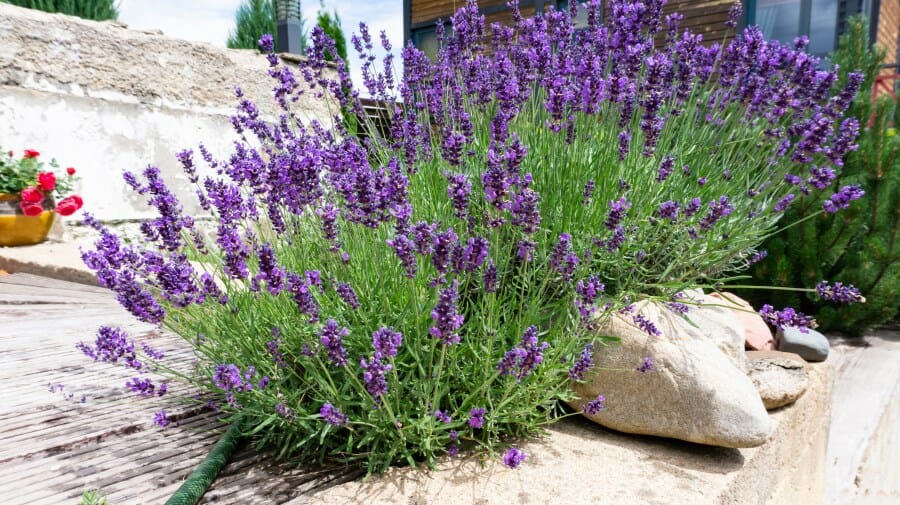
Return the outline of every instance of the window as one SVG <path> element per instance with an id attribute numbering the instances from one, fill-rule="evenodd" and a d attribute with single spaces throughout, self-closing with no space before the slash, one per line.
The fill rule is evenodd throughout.
<path id="1" fill-rule="evenodd" d="M 578 0 L 580 4 L 574 23 L 575 30 L 581 30 L 587 28 L 588 24 L 588 12 L 585 4 L 587 0 Z M 558 0 L 556 7 L 557 10 L 567 10 L 570 4 L 569 0 Z M 602 4 L 601 5 L 601 16 L 603 11 Z"/>
<path id="2" fill-rule="evenodd" d="M 836 49 L 838 17 L 838 0 L 747 0 L 749 24 L 754 24 L 759 26 L 766 38 L 774 39 L 790 45 L 798 35 L 808 35 L 810 39 L 809 53 L 822 57 Z"/>
<path id="3" fill-rule="evenodd" d="M 411 38 L 415 47 L 424 52 L 428 58 L 434 60 L 437 55 L 438 49 L 438 42 L 436 32 L 436 27 L 433 25 L 431 26 L 412 30 Z M 449 30 L 449 27 L 445 27 L 445 30 Z"/>

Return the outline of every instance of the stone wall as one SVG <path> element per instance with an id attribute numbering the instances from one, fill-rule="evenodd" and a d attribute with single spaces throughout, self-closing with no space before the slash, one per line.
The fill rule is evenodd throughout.
<path id="1" fill-rule="evenodd" d="M 193 189 L 179 169 L 173 153 L 204 143 L 216 157 L 227 157 L 235 137 L 228 120 L 236 104 L 232 86 L 239 85 L 250 99 L 256 101 L 264 114 L 274 114 L 267 60 L 256 51 L 223 49 L 206 44 L 168 38 L 158 33 L 133 30 L 118 22 L 97 22 L 56 14 L 50 14 L 0 3 L 0 148 L 20 152 L 27 147 L 40 151 L 45 162 L 55 157 L 62 167 L 75 166 L 81 179 L 77 189 L 85 201 L 85 209 L 107 222 L 134 220 L 150 216 L 120 178 L 121 170 L 141 171 L 148 163 L 158 166 L 183 200 L 193 202 Z M 296 105 L 301 116 L 331 123 L 327 100 L 304 96 Z"/>

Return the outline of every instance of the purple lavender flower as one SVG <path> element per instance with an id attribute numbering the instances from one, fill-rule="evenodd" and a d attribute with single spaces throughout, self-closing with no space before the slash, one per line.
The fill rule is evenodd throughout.
<path id="1" fill-rule="evenodd" d="M 816 328 L 815 320 L 811 317 L 796 311 L 792 308 L 788 307 L 778 311 L 774 309 L 771 305 L 765 303 L 759 311 L 760 315 L 764 321 L 772 326 L 781 328 L 790 327 L 796 327 L 800 332 L 807 333 L 809 328 Z"/>
<path id="2" fill-rule="evenodd" d="M 145 354 L 152 359 L 158 361 L 164 359 L 165 355 L 162 351 L 158 351 L 145 342 L 141 342 L 141 347 Z"/>
<path id="3" fill-rule="evenodd" d="M 619 133 L 618 138 L 619 143 L 618 146 L 618 157 L 619 161 L 624 161 L 629 153 L 629 146 L 631 137 L 631 133 L 627 130 Z"/>
<path id="4" fill-rule="evenodd" d="M 732 28 L 736 28 L 741 17 L 743 9 L 742 3 L 738 0 L 733 3 L 729 11 L 728 15 L 728 19 L 725 23 L 727 27 Z"/>
<path id="5" fill-rule="evenodd" d="M 512 216 L 512 224 L 521 228 L 524 233 L 529 234 L 535 233 L 539 229 L 541 222 L 540 205 L 540 198 L 538 193 L 528 188 L 523 188 L 514 198 L 510 207 L 510 212 Z"/>
<path id="6" fill-rule="evenodd" d="M 786 210 L 790 205 L 795 198 L 794 194 L 789 193 L 779 200 L 773 207 L 773 212 L 782 212 Z"/>
<path id="7" fill-rule="evenodd" d="M 758 263 L 767 257 L 767 251 L 763 250 L 762 250 L 752 256 L 748 261 L 749 265 L 752 265 Z"/>
<path id="8" fill-rule="evenodd" d="M 851 201 L 861 198 L 865 193 L 859 186 L 851 185 L 841 187 L 841 190 L 830 197 L 823 204 L 824 210 L 829 213 L 835 213 L 839 210 L 848 208 Z"/>
<path id="9" fill-rule="evenodd" d="M 587 371 L 594 365 L 593 356 L 594 343 L 590 342 L 582 349 L 579 357 L 570 369 L 567 376 L 572 380 L 578 381 L 583 380 Z"/>
<path id="10" fill-rule="evenodd" d="M 582 407 L 583 412 L 587 415 L 595 415 L 604 410 L 603 402 L 605 402 L 605 395 L 598 395 L 595 399 L 589 402 L 585 403 Z"/>
<path id="11" fill-rule="evenodd" d="M 163 388 L 162 386 L 158 389 L 151 379 L 135 377 L 128 380 L 125 385 L 133 392 L 138 393 L 143 397 L 153 396 L 154 395 L 161 396 L 165 394 L 168 388 Z"/>
<path id="12" fill-rule="evenodd" d="M 560 273 L 565 281 L 569 281 L 579 261 L 577 256 L 572 253 L 571 235 L 567 233 L 562 233 L 557 244 L 554 248 L 549 259 L 549 264 L 552 269 Z"/>
<path id="13" fill-rule="evenodd" d="M 475 272 L 484 262 L 487 257 L 489 244 L 488 240 L 482 237 L 473 237 L 469 239 L 464 247 L 458 244 L 453 251 L 451 262 L 456 273 L 471 272 Z"/>
<path id="14" fill-rule="evenodd" d="M 336 286 L 336 291 L 341 298 L 351 309 L 356 310 L 361 306 L 356 293 L 350 284 L 341 282 L 338 282 Z"/>
<path id="15" fill-rule="evenodd" d="M 415 254 L 415 244 L 409 238 L 404 235 L 398 235 L 386 241 L 387 245 L 393 249 L 400 260 L 405 270 L 406 277 L 414 279 L 417 269 Z"/>
<path id="16" fill-rule="evenodd" d="M 517 256 L 520 260 L 525 261 L 530 261 L 532 257 L 532 254 L 536 246 L 535 242 L 531 240 L 520 240 L 517 245 Z"/>
<path id="17" fill-rule="evenodd" d="M 388 388 L 386 377 L 386 373 L 392 370 L 392 366 L 375 357 L 368 360 L 364 359 L 360 360 L 360 367 L 364 370 L 363 377 L 366 389 L 375 399 L 376 405 L 380 404 L 382 397 L 387 394 Z"/>
<path id="18" fill-rule="evenodd" d="M 478 407 L 470 410 L 469 415 L 469 419 L 467 423 L 470 427 L 477 429 L 483 428 L 485 417 L 486 409 L 482 407 Z"/>
<path id="19" fill-rule="evenodd" d="M 620 199 L 608 202 L 610 210 L 604 223 L 605 227 L 610 230 L 615 230 L 618 225 L 624 217 L 631 205 L 631 204 L 625 197 L 621 197 Z"/>
<path id="20" fill-rule="evenodd" d="M 102 326 L 98 329 L 94 345 L 90 346 L 81 341 L 75 346 L 93 360 L 111 363 L 116 363 L 121 359 L 125 366 L 138 370 L 142 370 L 142 364 L 137 359 L 134 347 L 134 342 L 128 338 L 123 329 L 116 327 Z"/>
<path id="21" fill-rule="evenodd" d="M 227 392 L 232 391 L 241 391 L 245 389 L 245 385 L 242 376 L 241 371 L 235 364 L 220 364 L 214 369 L 213 380 L 214 384 L 220 389 Z"/>
<path id="22" fill-rule="evenodd" d="M 402 344 L 402 334 L 390 327 L 382 327 L 373 333 L 373 346 L 376 352 L 375 357 L 379 359 L 383 357 L 392 357 L 397 355 L 398 349 Z"/>
<path id="23" fill-rule="evenodd" d="M 327 351 L 329 360 L 337 366 L 343 366 L 347 364 L 347 352 L 342 343 L 342 338 L 349 335 L 349 329 L 345 327 L 339 328 L 336 320 L 328 318 L 320 334 L 320 341 Z"/>
<path id="24" fill-rule="evenodd" d="M 865 303 L 865 299 L 857 288 L 849 284 L 846 285 L 840 282 L 836 282 L 831 286 L 828 281 L 821 281 L 816 286 L 816 294 L 823 300 L 832 301 L 845 304 L 856 303 Z"/>
<path id="25" fill-rule="evenodd" d="M 717 200 L 713 200 L 709 202 L 710 211 L 700 220 L 700 229 L 705 231 L 709 230 L 721 219 L 729 215 L 733 212 L 734 208 L 729 201 L 728 196 L 722 196 Z"/>
<path id="26" fill-rule="evenodd" d="M 299 311 L 308 315 L 311 323 L 317 322 L 319 314 L 319 307 L 310 289 L 310 285 L 306 279 L 294 273 L 287 274 L 287 283 L 288 289 Z"/>
<path id="27" fill-rule="evenodd" d="M 680 206 L 677 202 L 670 200 L 660 204 L 656 212 L 656 214 L 659 218 L 671 221 L 675 221 L 677 219 Z"/>
<path id="28" fill-rule="evenodd" d="M 429 328 L 429 332 L 433 337 L 437 338 L 445 345 L 450 345 L 460 343 L 460 337 L 457 331 L 462 325 L 464 321 L 464 315 L 458 312 L 457 304 L 458 292 L 458 281 L 454 280 L 452 285 L 441 290 L 439 296 L 439 301 L 431 312 L 431 316 L 435 324 Z"/>
<path id="29" fill-rule="evenodd" d="M 527 454 L 523 451 L 517 448 L 510 448 L 504 455 L 502 459 L 503 460 L 503 464 L 512 469 L 519 467 L 527 458 Z"/>
<path id="30" fill-rule="evenodd" d="M 684 208 L 682 212 L 684 216 L 689 217 L 693 216 L 698 212 L 700 208 L 702 203 L 701 199 L 698 197 L 692 199 Z"/>
<path id="31" fill-rule="evenodd" d="M 468 212 L 469 199 L 472 189 L 472 184 L 465 174 L 459 174 L 445 173 L 448 183 L 447 194 L 450 199 L 454 209 L 456 217 L 460 219 L 466 219 Z"/>
<path id="32" fill-rule="evenodd" d="M 657 182 L 663 182 L 673 173 L 675 159 L 670 155 L 665 156 L 658 169 L 657 178 L 656 177 Z"/>
<path id="33" fill-rule="evenodd" d="M 292 409 L 291 409 L 283 403 L 279 403 L 275 405 L 275 412 L 281 417 L 285 419 L 292 420 L 296 418 L 296 415 Z"/>
<path id="34" fill-rule="evenodd" d="M 497 367 L 501 375 L 515 375 L 518 383 L 532 373 L 543 360 L 543 352 L 549 347 L 549 343 L 543 341 L 539 346 L 537 337 L 538 331 L 537 327 L 532 325 L 527 328 L 523 334 L 522 338 L 521 345 L 514 348 L 506 352 L 503 358 L 499 362 Z"/>
<path id="35" fill-rule="evenodd" d="M 439 273 L 445 273 L 450 267 L 453 249 L 457 242 L 458 237 L 453 228 L 449 228 L 445 231 L 436 233 L 433 238 L 432 259 L 432 263 Z"/>
<path id="36" fill-rule="evenodd" d="M 270 34 L 264 34 L 258 41 L 258 45 L 263 52 L 270 53 L 274 51 L 274 37 Z"/>
<path id="37" fill-rule="evenodd" d="M 592 178 L 586 182 L 583 191 L 582 198 L 582 204 L 586 206 L 591 203 L 592 197 L 595 187 L 595 182 Z"/>
<path id="38" fill-rule="evenodd" d="M 441 422 L 445 424 L 451 424 L 452 420 L 451 416 L 446 412 L 439 410 L 435 410 L 433 414 L 436 419 Z"/>
<path id="39" fill-rule="evenodd" d="M 677 314 L 685 314 L 689 312 L 689 307 L 685 304 L 680 302 L 676 302 L 666 302 L 666 307 L 673 312 Z"/>
<path id="40" fill-rule="evenodd" d="M 492 259 L 489 259 L 483 275 L 483 288 L 486 293 L 492 293 L 496 292 L 498 285 L 498 271 Z"/>
<path id="41" fill-rule="evenodd" d="M 319 414 L 328 423 L 335 426 L 344 426 L 348 424 L 348 417 L 330 403 L 324 403 L 320 409 Z"/>
<path id="42" fill-rule="evenodd" d="M 642 359 L 642 363 L 636 370 L 642 373 L 645 373 L 654 370 L 654 366 L 653 361 L 651 357 L 647 356 Z"/>
<path id="43" fill-rule="evenodd" d="M 807 180 L 808 184 L 818 189 L 824 189 L 831 185 L 836 176 L 834 170 L 827 166 L 823 167 L 812 166 L 810 169 L 810 176 Z"/>
<path id="44" fill-rule="evenodd" d="M 653 322 L 641 314 L 637 313 L 632 316 L 634 324 L 652 336 L 659 336 L 663 334 L 656 326 Z"/>
<path id="45" fill-rule="evenodd" d="M 596 275 L 592 275 L 586 280 L 580 280 L 576 285 L 575 291 L 577 296 L 575 302 L 576 307 L 582 319 L 586 321 L 590 319 L 593 307 L 596 300 L 605 289 L 605 285 L 601 283 Z"/>
<path id="46" fill-rule="evenodd" d="M 161 427 L 161 428 L 165 428 L 169 427 L 172 423 L 165 410 L 165 409 L 155 412 L 154 416 L 153 423 Z"/>

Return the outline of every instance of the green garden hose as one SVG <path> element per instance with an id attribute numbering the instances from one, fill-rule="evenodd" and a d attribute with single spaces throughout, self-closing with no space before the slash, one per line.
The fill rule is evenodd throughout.
<path id="1" fill-rule="evenodd" d="M 241 439 L 241 419 L 237 418 L 219 440 L 206 457 L 194 470 L 174 494 L 168 500 L 164 505 L 196 505 L 228 461 Z"/>

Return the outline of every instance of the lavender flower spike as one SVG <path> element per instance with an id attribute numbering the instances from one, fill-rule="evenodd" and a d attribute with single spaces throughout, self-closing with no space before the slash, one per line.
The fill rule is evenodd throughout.
<path id="1" fill-rule="evenodd" d="M 836 282 L 831 286 L 828 281 L 822 281 L 816 285 L 816 293 L 821 299 L 845 304 L 856 303 L 865 303 L 866 299 L 857 288 L 849 284 L 845 285 L 840 282 Z"/>
<path id="2" fill-rule="evenodd" d="M 517 448 L 510 448 L 504 455 L 502 459 L 503 460 L 503 464 L 512 469 L 519 467 L 525 460 L 527 458 L 527 454 L 523 451 Z"/>

